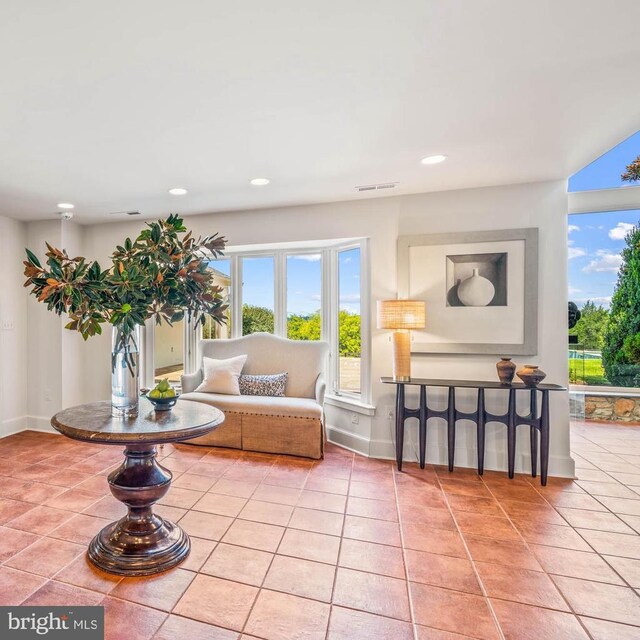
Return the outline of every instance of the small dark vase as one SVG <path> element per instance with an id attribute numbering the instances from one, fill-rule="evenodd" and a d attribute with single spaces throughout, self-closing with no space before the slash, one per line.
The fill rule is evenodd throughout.
<path id="1" fill-rule="evenodd" d="M 496 365 L 498 376 L 501 384 L 505 385 L 509 385 L 513 380 L 516 370 L 516 366 L 512 361 L 511 363 L 511 358 L 505 357 L 501 357 L 501 359 Z"/>
<path id="2" fill-rule="evenodd" d="M 519 370 L 518 370 L 516 375 L 520 378 L 525 385 L 529 387 L 535 387 L 546 377 L 546 373 L 539 369 L 538 365 L 525 365 Z"/>

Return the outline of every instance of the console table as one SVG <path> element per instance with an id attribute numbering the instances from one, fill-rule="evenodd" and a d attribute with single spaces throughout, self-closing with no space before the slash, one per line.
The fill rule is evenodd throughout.
<path id="1" fill-rule="evenodd" d="M 485 425 L 490 422 L 503 423 L 507 429 L 508 471 L 509 479 L 514 477 L 517 426 L 526 425 L 530 426 L 530 439 L 532 476 L 536 478 L 538 453 L 538 431 L 540 435 L 540 465 L 541 485 L 546 485 L 548 472 L 550 419 L 549 414 L 549 393 L 553 391 L 566 391 L 565 387 L 553 384 L 540 384 L 535 387 L 529 387 L 521 383 L 502 384 L 496 381 L 451 380 L 413 378 L 408 381 L 397 381 L 389 377 L 383 377 L 380 382 L 396 385 L 396 457 L 398 470 L 402 470 L 405 420 L 409 418 L 417 418 L 419 422 L 419 445 L 420 467 L 425 468 L 427 423 L 430 418 L 443 418 L 447 423 L 448 449 L 448 467 L 451 472 L 454 467 L 456 421 L 467 420 L 476 423 L 477 433 L 478 473 L 482 475 L 484 468 Z M 507 413 L 494 415 L 485 409 L 485 390 L 508 391 Z M 476 411 L 464 412 L 456 409 L 456 388 L 477 389 Z M 427 403 L 427 387 L 448 388 L 447 408 L 440 410 L 431 409 Z M 405 389 L 406 385 L 419 387 L 419 406 L 416 410 L 405 406 Z M 529 391 L 529 413 L 523 416 L 516 412 L 516 395 L 518 391 Z M 538 412 L 538 394 L 541 395 L 540 412 Z"/>

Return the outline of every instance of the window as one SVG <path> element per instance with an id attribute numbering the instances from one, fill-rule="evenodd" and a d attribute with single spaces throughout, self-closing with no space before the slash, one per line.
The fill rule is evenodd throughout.
<path id="1" fill-rule="evenodd" d="M 180 321 L 169 325 L 164 323 L 155 327 L 154 351 L 154 383 L 158 383 L 160 379 L 166 378 L 172 383 L 180 383 L 180 377 L 184 371 L 185 362 L 184 355 L 185 321 Z"/>
<path id="2" fill-rule="evenodd" d="M 360 287 L 360 247 L 338 251 L 338 316 L 337 320 L 338 334 L 338 360 L 337 391 L 358 394 L 361 390 L 361 309 L 360 300 L 361 296 Z"/>
<path id="3" fill-rule="evenodd" d="M 575 192 L 626 187 L 630 186 L 630 183 L 623 181 L 620 176 L 626 169 L 627 165 L 639 155 L 640 145 L 640 132 L 637 132 L 617 145 L 569 178 L 568 192 Z"/>
<path id="4" fill-rule="evenodd" d="M 241 257 L 242 279 L 242 336 L 258 332 L 274 333 L 275 300 L 274 295 L 274 256 L 264 256 L 260 257 Z"/>
<path id="5" fill-rule="evenodd" d="M 618 278 L 618 274 L 623 261 L 623 251 L 627 246 L 626 237 L 628 233 L 635 230 L 640 219 L 640 209 L 571 215 L 569 219 L 568 255 L 569 259 L 569 300 L 574 302 L 581 311 L 581 317 L 569 333 L 569 379 L 572 384 L 624 387 L 636 387 L 640 385 L 640 366 L 634 344 L 637 323 L 629 320 L 628 315 L 635 316 L 634 312 L 620 312 L 621 307 L 635 308 L 635 286 L 630 287 Z M 627 269 L 635 271 L 638 260 L 637 251 L 626 250 L 626 259 L 632 263 Z M 613 310 L 615 321 L 611 321 L 612 314 L 611 303 L 615 291 L 619 288 L 617 308 Z"/>
<path id="6" fill-rule="evenodd" d="M 296 340 L 320 340 L 322 336 L 322 320 L 321 316 L 322 300 L 322 254 L 318 253 L 286 255 L 286 273 L 287 293 L 286 297 L 287 311 L 287 337 Z"/>
<path id="7" fill-rule="evenodd" d="M 208 321 L 201 330 L 195 331 L 181 323 L 169 331 L 164 327 L 149 328 L 149 352 L 154 353 L 156 363 L 149 363 L 148 379 L 158 371 L 169 371 L 178 383 L 182 370 L 193 371 L 200 366 L 199 338 L 234 338 L 261 331 L 296 340 L 324 340 L 330 344 L 330 356 L 327 365 L 327 388 L 337 395 L 350 396 L 357 402 L 368 403 L 370 391 L 368 311 L 369 307 L 368 274 L 366 255 L 367 240 L 361 239 L 345 241 L 327 241 L 320 243 L 303 243 L 299 246 L 273 245 L 253 249 L 249 247 L 228 250 L 223 258 L 209 263 L 216 276 L 216 283 L 223 288 L 229 305 L 226 326 Z"/>
<path id="8" fill-rule="evenodd" d="M 208 318 L 202 328 L 201 336 L 206 339 L 221 338 L 228 338 L 232 336 L 231 283 L 231 259 L 226 258 L 209 262 L 209 267 L 215 274 L 214 284 L 222 289 L 222 295 L 229 307 L 226 313 L 226 324 L 219 324 Z"/>

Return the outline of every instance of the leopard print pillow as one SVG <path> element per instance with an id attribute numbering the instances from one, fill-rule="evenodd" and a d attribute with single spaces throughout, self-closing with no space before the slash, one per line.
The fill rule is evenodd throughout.
<path id="1" fill-rule="evenodd" d="M 270 375 L 255 375 L 241 374 L 239 377 L 239 387 L 241 395 L 267 396 L 280 397 L 285 396 L 285 389 L 288 375 L 287 371 L 282 373 Z"/>

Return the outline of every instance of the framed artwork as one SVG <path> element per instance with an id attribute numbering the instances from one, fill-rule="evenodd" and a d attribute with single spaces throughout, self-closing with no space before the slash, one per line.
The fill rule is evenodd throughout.
<path id="1" fill-rule="evenodd" d="M 425 330 L 413 331 L 412 352 L 429 353 L 516 355 L 532 355 L 537 353 L 538 325 L 538 228 L 405 236 L 398 238 L 398 297 L 426 301 L 427 324 Z"/>

